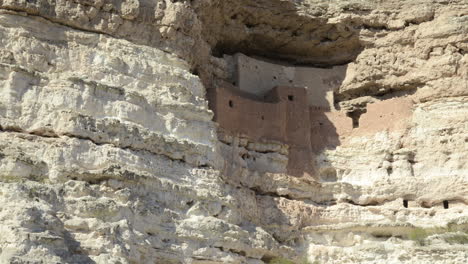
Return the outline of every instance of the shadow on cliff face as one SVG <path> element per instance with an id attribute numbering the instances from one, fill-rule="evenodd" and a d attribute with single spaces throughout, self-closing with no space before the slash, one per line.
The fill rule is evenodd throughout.
<path id="1" fill-rule="evenodd" d="M 353 61 L 363 48 L 358 36 L 360 31 L 351 24 L 329 23 L 326 14 L 329 7 L 328 4 L 312 6 L 296 1 L 272 0 L 268 1 L 248 0 L 229 0 L 220 2 L 208 12 L 199 14 L 204 24 L 204 38 L 210 45 L 214 56 L 219 56 L 241 52 L 249 56 L 259 56 L 270 59 L 286 61 L 299 65 L 305 64 L 310 65 L 327 66 L 340 65 Z"/>
<path id="2" fill-rule="evenodd" d="M 296 147 L 290 148 L 287 171 L 288 174 L 299 177 L 309 175 L 313 177 L 319 177 L 319 172 L 316 163 L 317 156 L 327 149 L 334 149 L 341 144 L 340 138 L 340 134 L 352 129 L 352 120 L 343 113 L 339 112 L 333 111 L 328 107 L 318 106 L 308 106 L 308 116 L 303 116 L 298 122 L 308 123 L 309 133 L 301 135 L 304 137 L 309 137 L 307 146 Z M 333 78 L 318 78 L 323 83 L 317 83 L 317 87 L 309 87 L 309 91 L 320 101 L 327 102 L 327 90 L 319 88 L 328 82 L 333 82 L 333 86 L 336 91 L 339 88 L 345 77 L 346 67 L 343 68 L 345 69 Z"/>

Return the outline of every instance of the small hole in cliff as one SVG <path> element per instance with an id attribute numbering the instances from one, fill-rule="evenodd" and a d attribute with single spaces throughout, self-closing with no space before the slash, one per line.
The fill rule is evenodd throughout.
<path id="1" fill-rule="evenodd" d="M 387 169 L 387 174 L 390 175 L 393 173 L 393 169 L 394 168 L 390 167 L 388 168 Z"/>
<path id="2" fill-rule="evenodd" d="M 228 105 L 229 103 L 229 107 L 233 108 L 234 106 L 232 99 L 231 101 L 230 99 Z"/>
<path id="3" fill-rule="evenodd" d="M 336 182 L 337 180 L 337 171 L 333 168 L 329 168 L 322 170 L 320 173 L 320 177 L 323 182 Z"/>
<path id="4" fill-rule="evenodd" d="M 193 75 L 199 76 L 199 72 L 198 68 L 194 68 L 192 72 Z"/>
<path id="5" fill-rule="evenodd" d="M 403 206 L 406 208 L 408 208 L 408 200 L 403 200 Z"/>
<path id="6" fill-rule="evenodd" d="M 276 80 L 278 78 L 275 76 L 273 76 L 273 79 Z"/>
<path id="7" fill-rule="evenodd" d="M 324 124 L 320 122 L 319 121 L 319 125 L 322 126 Z"/>
<path id="8" fill-rule="evenodd" d="M 263 116 L 260 117 L 262 118 L 260 119 L 265 120 L 265 117 Z"/>
<path id="9" fill-rule="evenodd" d="M 293 101 L 294 100 L 294 96 L 292 95 L 288 95 L 288 99 L 289 101 Z"/>
<path id="10" fill-rule="evenodd" d="M 232 21 L 233 20 L 237 19 L 237 14 L 235 14 L 231 16 Z"/>
<path id="11" fill-rule="evenodd" d="M 294 80 L 289 80 L 289 84 L 290 82 L 292 85 L 293 81 Z"/>
<path id="12" fill-rule="evenodd" d="M 188 201 L 187 200 L 186 205 L 191 206 L 194 204 L 194 201 Z"/>
<path id="13" fill-rule="evenodd" d="M 449 202 L 446 200 L 444 200 L 443 203 L 444 209 L 448 209 L 449 207 Z"/>

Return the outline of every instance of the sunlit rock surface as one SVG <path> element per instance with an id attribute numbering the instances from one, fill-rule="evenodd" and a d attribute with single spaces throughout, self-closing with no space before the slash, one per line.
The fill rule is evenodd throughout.
<path id="1" fill-rule="evenodd" d="M 211 0 L 178 1 L 160 0 L 56 0 L 0 0 L 0 263 L 267 263 L 276 257 L 312 263 L 468 263 L 468 3 L 464 0 L 373 1 Z M 316 171 L 313 175 L 294 177 L 286 173 L 288 147 L 280 142 L 255 142 L 241 135 L 230 135 L 218 129 L 206 95 L 208 90 L 233 79 L 230 57 L 238 52 L 275 63 L 312 67 L 339 66 L 346 69 L 342 83 L 333 91 L 334 110 L 354 118 L 355 128 L 349 130 L 331 129 L 328 134 L 336 137 L 331 144 L 323 146 L 311 162 Z"/>

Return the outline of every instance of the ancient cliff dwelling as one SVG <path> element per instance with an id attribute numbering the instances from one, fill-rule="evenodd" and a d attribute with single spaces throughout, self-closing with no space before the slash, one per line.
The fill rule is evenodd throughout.
<path id="1" fill-rule="evenodd" d="M 0 263 L 33 264 L 47 263 L 196 264 L 381 264 L 468 263 L 468 4 L 466 0 L 176 0 L 0 0 Z"/>
<path id="2" fill-rule="evenodd" d="M 287 173 L 296 176 L 303 176 L 304 172 L 310 176 L 314 176 L 313 167 L 314 153 L 318 153 L 326 144 L 331 145 L 339 142 L 336 126 L 344 130 L 351 130 L 351 119 L 339 111 L 330 112 L 334 108 L 333 91 L 337 89 L 343 79 L 344 71 L 343 67 L 328 69 L 287 66 L 271 63 L 246 56 L 239 53 L 234 56 L 225 58 L 232 64 L 233 69 L 231 82 L 222 82 L 208 92 L 208 98 L 214 114 L 214 121 L 219 124 L 219 128 L 222 132 L 237 137 L 245 137 L 254 142 L 263 142 L 274 141 L 288 146 L 288 158 Z M 331 118 L 336 124 L 329 123 Z"/>

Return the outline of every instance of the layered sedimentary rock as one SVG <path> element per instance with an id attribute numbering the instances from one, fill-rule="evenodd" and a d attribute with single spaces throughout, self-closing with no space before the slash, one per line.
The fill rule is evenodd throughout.
<path id="1" fill-rule="evenodd" d="M 214 0 L 172 1 L 127 0 L 22 1 L 2 0 L 0 4 L 0 197 L 2 204 L 0 215 L 0 259 L 6 263 L 266 263 L 277 257 L 314 263 L 467 263 L 468 190 L 468 5 L 465 0 L 375 1 L 261 0 L 224 1 Z M 222 130 L 214 120 L 207 93 L 235 79 L 231 56 L 237 53 L 288 67 L 342 68 L 343 80 L 331 83 L 325 74 L 314 79 L 322 102 L 332 102 L 331 108 L 315 110 L 303 118 L 311 124 L 310 144 L 314 155 L 309 161 L 315 172 L 301 177 L 288 174 L 290 146 L 287 141 L 264 140 Z"/>

